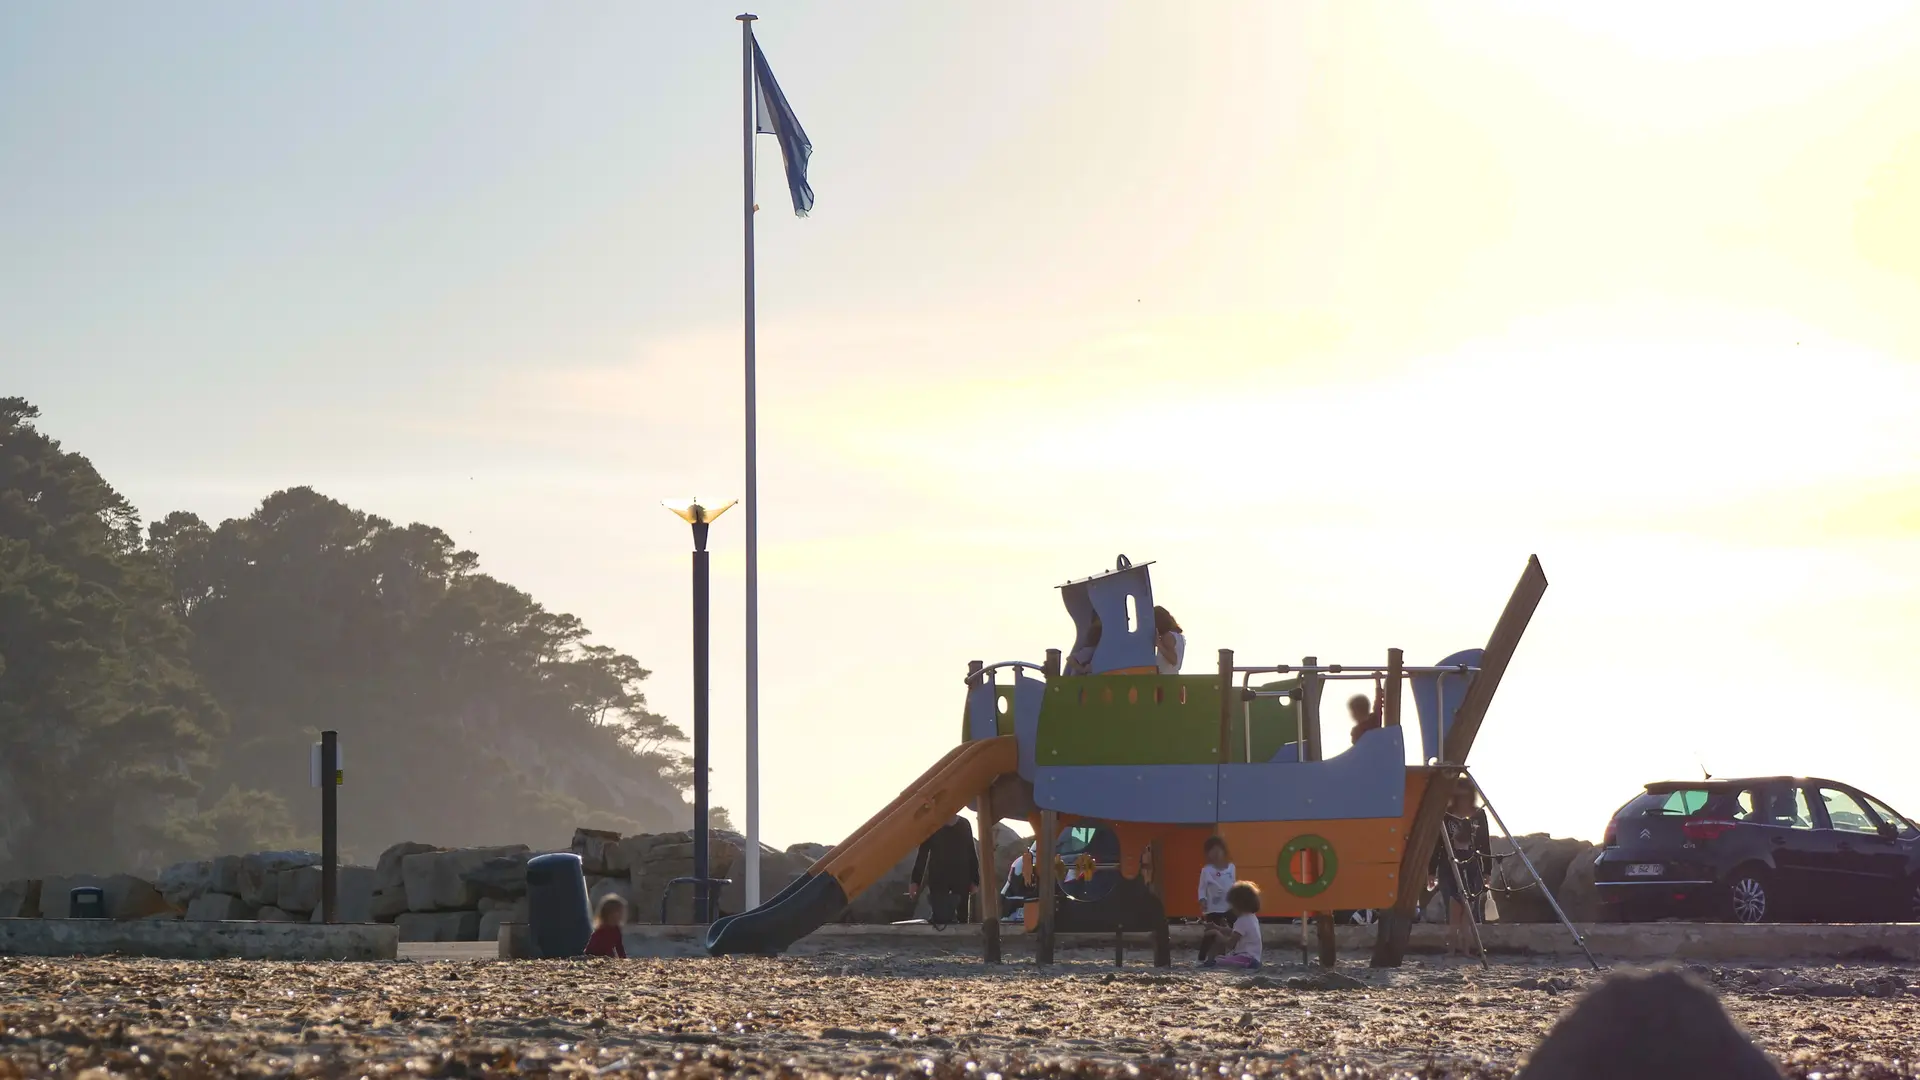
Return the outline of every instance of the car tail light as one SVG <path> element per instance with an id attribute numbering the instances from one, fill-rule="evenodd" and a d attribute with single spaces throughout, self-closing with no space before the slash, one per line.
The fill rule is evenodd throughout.
<path id="1" fill-rule="evenodd" d="M 1611 847 L 1615 846 L 1617 841 L 1616 830 L 1616 823 L 1610 819 L 1604 831 L 1602 847 Z"/>
<path id="2" fill-rule="evenodd" d="M 1682 826 L 1683 833 L 1688 839 L 1709 841 L 1718 839 L 1721 835 L 1735 827 L 1736 822 L 1720 819 L 1703 819 L 1684 822 Z"/>

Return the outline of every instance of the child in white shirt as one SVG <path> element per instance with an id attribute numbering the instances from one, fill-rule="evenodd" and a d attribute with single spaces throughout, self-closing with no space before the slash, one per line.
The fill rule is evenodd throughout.
<path id="1" fill-rule="evenodd" d="M 1199 960 L 1203 964 L 1220 951 L 1214 947 L 1223 940 L 1232 923 L 1227 896 L 1237 877 L 1235 866 L 1230 860 L 1226 843 L 1221 837 L 1213 836 L 1207 840 L 1204 847 L 1206 862 L 1199 875 L 1198 896 L 1202 920 L 1206 924 L 1200 948 Z"/>
<path id="2" fill-rule="evenodd" d="M 1262 938 L 1258 916 L 1260 898 L 1258 888 L 1250 882 L 1238 882 L 1229 890 L 1228 899 L 1233 919 L 1231 931 L 1224 940 L 1225 953 L 1205 962 L 1206 966 L 1229 967 L 1243 969 L 1256 969 L 1262 965 Z"/>

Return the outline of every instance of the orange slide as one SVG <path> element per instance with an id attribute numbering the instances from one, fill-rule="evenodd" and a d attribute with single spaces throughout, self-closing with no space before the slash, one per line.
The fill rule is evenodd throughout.
<path id="1" fill-rule="evenodd" d="M 1002 775 L 1018 770 L 1017 743 L 1014 736 L 1000 736 L 962 744 L 919 778 L 895 800 L 823 857 L 811 872 L 829 874 L 838 880 L 850 901 L 924 841 Z"/>
<path id="2" fill-rule="evenodd" d="M 849 902 L 912 851 L 1000 776 L 1018 770 L 1017 740 L 1011 735 L 963 743 L 947 754 L 890 803 L 821 858 L 807 873 L 758 908 L 716 921 L 709 929 L 706 945 L 709 953 L 778 953 L 841 912 Z"/>

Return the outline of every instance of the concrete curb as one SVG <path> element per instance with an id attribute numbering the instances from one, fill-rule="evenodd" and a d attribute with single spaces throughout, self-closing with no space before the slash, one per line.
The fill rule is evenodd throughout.
<path id="1" fill-rule="evenodd" d="M 398 928 L 389 924 L 342 924 L 264 923 L 250 921 L 194 922 L 168 920 L 0 919 L 0 956 L 126 956 L 198 960 L 231 959 L 306 961 L 330 960 L 353 961 L 393 960 L 398 954 Z"/>
<path id="2" fill-rule="evenodd" d="M 1604 962 L 1846 960 L 1920 962 L 1920 924 L 1777 924 L 1649 923 L 1581 925 L 1580 932 L 1597 958 Z M 940 932 L 926 926 L 836 925 L 824 926 L 795 945 L 792 955 L 880 951 L 925 954 L 978 954 L 981 948 L 979 926 L 956 926 Z M 1559 924 L 1488 924 L 1481 928 L 1485 946 L 1494 955 L 1584 959 L 1572 936 Z M 704 927 L 637 924 L 627 927 L 622 937 L 629 956 L 680 957 L 704 955 Z M 1279 959 L 1298 951 L 1298 927 L 1273 924 L 1265 928 L 1265 951 Z M 1112 935 L 1063 934 L 1056 941 L 1060 951 L 1111 953 Z M 1429 954 L 1445 951 L 1444 926 L 1423 924 L 1413 927 L 1409 952 Z M 1341 926 L 1336 931 L 1341 952 L 1370 953 L 1376 932 L 1372 926 Z M 1183 925 L 1170 930 L 1176 961 L 1191 958 L 1199 943 L 1199 928 Z M 1007 956 L 1032 955 L 1033 937 L 1009 925 L 1002 934 L 1003 950 Z M 1147 934 L 1128 934 L 1123 939 L 1129 963 L 1151 961 L 1151 942 Z M 503 959 L 527 955 L 514 942 L 514 926 L 502 926 L 498 955 Z"/>

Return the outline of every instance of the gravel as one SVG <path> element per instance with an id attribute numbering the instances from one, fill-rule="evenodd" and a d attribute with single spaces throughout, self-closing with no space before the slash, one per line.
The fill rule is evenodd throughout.
<path id="1" fill-rule="evenodd" d="M 1024 962 L 988 969 L 976 959 L 845 956 L 652 960 L 291 963 L 0 958 L 0 1077 L 316 1077 L 647 1076 L 926 1076 L 944 1080 L 1007 1080 L 1030 1077 L 1378 1077 L 1511 1077 L 1527 1053 L 1600 976 L 1556 964 L 1503 963 L 1492 968 L 1418 960 L 1391 972 L 1349 965 L 1331 979 L 1310 968 L 1270 967 L 1257 974 L 1132 967 L 1072 959 L 1043 972 Z M 1717 991 L 1732 1017 L 1795 1076 L 1856 1080 L 1920 1079 L 1920 974 L 1904 966 L 1848 965 L 1798 968 L 1695 967 L 1692 973 Z"/>

